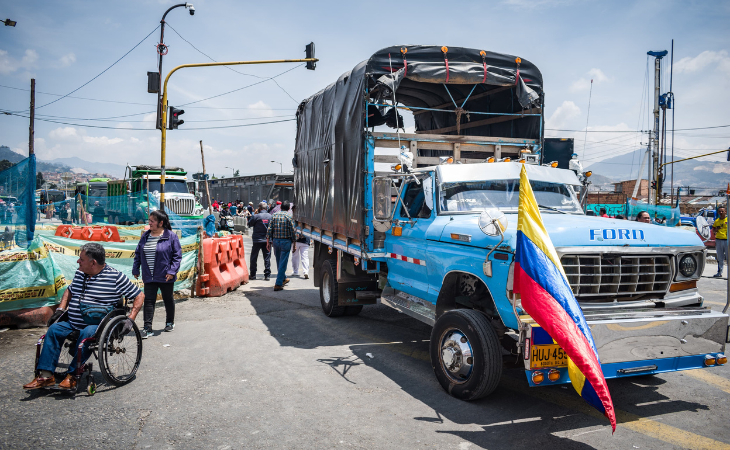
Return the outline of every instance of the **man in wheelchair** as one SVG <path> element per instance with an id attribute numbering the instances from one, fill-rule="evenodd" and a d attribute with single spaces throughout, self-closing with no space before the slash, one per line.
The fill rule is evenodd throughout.
<path id="1" fill-rule="evenodd" d="M 133 330 L 138 333 L 134 321 L 144 302 L 144 294 L 123 274 L 105 263 L 105 249 L 98 243 L 87 243 L 80 248 L 79 267 L 71 284 L 63 295 L 60 305 L 51 318 L 36 368 L 36 377 L 22 388 L 28 390 L 51 387 L 56 385 L 54 374 L 66 339 L 82 343 L 86 339 L 94 337 L 101 322 L 121 301 L 122 297 L 135 300 L 128 317 L 116 319 L 116 336 L 124 336 Z M 74 357 L 68 368 L 68 372 L 57 388 L 75 390 L 78 378 L 75 374 L 79 363 L 83 364 L 92 355 L 87 341 L 81 350 L 80 358 Z"/>

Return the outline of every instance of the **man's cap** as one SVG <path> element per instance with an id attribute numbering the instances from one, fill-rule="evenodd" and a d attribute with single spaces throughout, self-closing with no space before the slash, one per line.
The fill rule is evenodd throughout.
<path id="1" fill-rule="evenodd" d="M 283 203 L 281 201 L 277 201 L 276 203 L 277 205 L 281 205 Z"/>

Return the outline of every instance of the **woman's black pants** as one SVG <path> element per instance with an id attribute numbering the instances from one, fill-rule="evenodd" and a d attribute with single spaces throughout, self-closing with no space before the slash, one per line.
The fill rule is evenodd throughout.
<path id="1" fill-rule="evenodd" d="M 166 314 L 166 323 L 174 323 L 175 306 L 173 297 L 174 285 L 173 281 L 169 283 L 157 282 L 144 283 L 144 293 L 145 297 L 143 314 L 144 318 L 144 328 L 151 330 L 158 290 L 161 292 L 162 298 L 165 306 Z"/>

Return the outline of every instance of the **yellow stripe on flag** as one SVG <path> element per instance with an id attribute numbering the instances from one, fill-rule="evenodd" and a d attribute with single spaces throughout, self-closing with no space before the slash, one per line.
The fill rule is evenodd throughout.
<path id="1" fill-rule="evenodd" d="M 540 211 L 527 176 L 525 164 L 523 165 L 520 176 L 519 203 L 518 225 L 517 229 L 523 233 L 533 243 L 544 252 L 547 257 L 551 260 L 567 281 L 567 278 L 565 274 L 559 258 L 552 244 L 548 234 L 542 223 Z"/>

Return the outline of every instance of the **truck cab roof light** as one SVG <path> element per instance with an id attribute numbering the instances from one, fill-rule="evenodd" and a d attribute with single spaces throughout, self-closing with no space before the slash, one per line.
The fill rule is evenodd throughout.
<path id="1" fill-rule="evenodd" d="M 491 157 L 487 158 L 486 162 L 489 163 L 493 163 L 495 162 L 495 158 L 494 157 Z"/>
<path id="2" fill-rule="evenodd" d="M 554 161 L 550 163 L 550 166 L 553 168 L 557 168 L 558 166 L 558 162 L 556 161 Z"/>

